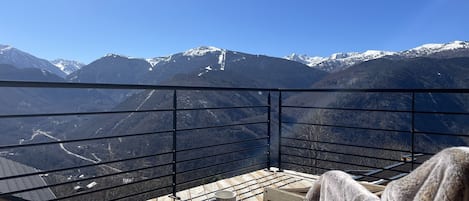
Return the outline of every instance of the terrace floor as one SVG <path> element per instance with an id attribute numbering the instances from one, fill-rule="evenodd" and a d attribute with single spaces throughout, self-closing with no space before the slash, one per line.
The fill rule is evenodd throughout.
<path id="1" fill-rule="evenodd" d="M 289 170 L 285 170 L 278 173 L 276 168 L 271 168 L 272 171 L 263 170 L 259 170 L 245 174 L 221 180 L 182 191 L 177 192 L 177 196 L 183 201 L 215 201 L 214 194 L 220 190 L 227 190 L 234 191 L 237 196 L 236 200 L 253 201 L 263 201 L 264 188 L 269 187 L 284 189 L 291 188 L 309 188 L 319 176 Z M 385 186 L 376 184 L 377 182 L 371 182 L 361 181 L 360 183 L 373 193 L 379 195 L 379 192 L 383 190 Z M 158 198 L 147 200 L 150 201 L 174 201 L 169 195 L 165 195 Z"/>
<path id="2" fill-rule="evenodd" d="M 263 170 L 259 170 L 253 172 L 218 181 L 178 192 L 177 195 L 182 200 L 198 201 L 207 200 L 214 200 L 214 192 L 221 190 L 228 190 L 236 192 L 237 200 L 256 201 L 263 201 L 263 192 L 265 187 L 286 188 L 299 188 L 310 187 L 314 181 L 319 176 L 285 170 L 284 172 L 279 172 Z M 167 195 L 161 197 L 149 200 L 147 201 L 167 201 L 174 200 Z M 273 167 L 272 170 L 276 170 Z"/>

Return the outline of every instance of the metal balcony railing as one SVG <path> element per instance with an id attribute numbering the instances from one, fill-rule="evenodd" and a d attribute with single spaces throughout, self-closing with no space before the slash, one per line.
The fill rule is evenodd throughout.
<path id="1" fill-rule="evenodd" d="M 137 137 L 150 138 L 161 135 L 166 135 L 166 146 L 157 152 L 109 160 L 97 161 L 66 166 L 20 173 L 4 173 L 0 179 L 0 184 L 6 186 L 23 182 L 29 178 L 36 177 L 45 178 L 46 183 L 39 185 L 22 184 L 13 188 L 0 189 L 0 197 L 15 197 L 24 198 L 30 193 L 49 188 L 54 194 L 53 200 L 106 200 L 149 199 L 170 193 L 176 199 L 176 192 L 209 182 L 257 170 L 273 167 L 317 174 L 334 169 L 340 169 L 348 172 L 360 180 L 365 180 L 384 184 L 390 181 L 404 176 L 442 148 L 455 145 L 467 145 L 467 129 L 463 122 L 469 113 L 464 102 L 460 103 L 458 111 L 446 110 L 438 101 L 428 104 L 427 99 L 441 95 L 443 101 L 452 96 L 455 100 L 465 100 L 465 96 L 469 94 L 469 89 L 284 89 L 262 88 L 193 87 L 144 85 L 33 82 L 0 81 L 0 90 L 4 89 L 119 90 L 154 90 L 167 92 L 169 98 L 161 99 L 171 103 L 169 107 L 164 108 L 88 111 L 0 114 L 0 120 L 80 116 L 132 114 L 154 114 L 167 113 L 171 123 L 168 129 L 162 130 L 68 139 L 17 144 L 1 144 L 0 151 L 12 153 L 19 149 L 30 149 L 34 150 L 46 146 L 64 146 L 70 144 L 98 143 L 103 140 L 118 140 Z M 186 92 L 202 93 L 253 94 L 259 94 L 255 103 L 248 105 L 241 105 L 190 107 L 192 100 L 184 95 L 184 106 L 180 93 Z M 248 114 L 257 112 L 255 117 L 246 117 L 239 121 L 210 125 L 180 126 L 190 112 L 229 111 L 249 110 Z M 220 137 L 215 140 L 201 143 L 195 141 L 188 146 L 188 139 L 203 139 L 196 134 L 210 133 L 214 130 L 238 128 L 242 131 L 248 127 L 252 127 L 250 137 L 236 138 L 230 140 Z M 112 172 L 93 171 L 92 176 L 66 180 L 64 172 L 73 171 L 99 167 L 104 167 L 116 170 Z M 432 121 L 444 121 L 450 127 L 461 132 L 422 129 L 428 119 Z M 128 164 L 153 159 L 153 163 L 123 170 L 114 167 L 116 163 Z M 75 186 L 101 180 L 111 184 L 98 187 L 68 190 Z M 352 99 L 356 101 L 353 105 L 362 107 L 350 107 L 335 100 Z M 374 105 L 360 105 L 360 100 L 376 101 Z M 397 119 L 400 125 L 382 128 L 378 125 L 390 126 Z M 123 182 L 117 181 L 126 175 L 133 177 Z M 322 101 L 325 94 L 336 101 Z M 444 143 L 439 143 L 438 139 L 455 138 Z M 19 156 L 4 156 L 15 161 Z M 181 135 L 188 133 L 190 137 L 183 140 Z M 381 135 L 384 142 L 378 142 Z M 394 104 L 398 101 L 405 103 Z"/>

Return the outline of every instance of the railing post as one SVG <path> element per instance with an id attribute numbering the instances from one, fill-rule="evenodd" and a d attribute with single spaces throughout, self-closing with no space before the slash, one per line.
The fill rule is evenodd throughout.
<path id="1" fill-rule="evenodd" d="M 172 164 L 172 195 L 171 197 L 175 200 L 180 200 L 180 199 L 176 194 L 177 189 L 176 188 L 176 184 L 177 166 L 176 168 L 177 162 L 177 150 L 177 135 L 176 137 L 177 131 L 177 90 L 173 90 L 173 121 L 172 144 L 172 151 L 173 155 Z"/>
<path id="2" fill-rule="evenodd" d="M 278 137 L 279 135 L 278 144 L 278 170 L 279 172 L 283 171 L 282 166 L 281 154 L 282 136 L 282 92 L 283 91 L 279 90 L 278 108 Z"/>
<path id="3" fill-rule="evenodd" d="M 267 102 L 268 108 L 267 115 L 268 121 L 267 125 L 268 143 L 267 161 L 267 170 L 269 170 L 270 172 L 271 166 L 271 143 L 272 145 L 271 138 L 271 91 L 268 92 Z"/>
<path id="4" fill-rule="evenodd" d="M 414 162 L 415 158 L 414 154 L 415 150 L 415 92 L 412 92 L 411 107 L 411 168 L 412 172 L 414 169 Z"/>

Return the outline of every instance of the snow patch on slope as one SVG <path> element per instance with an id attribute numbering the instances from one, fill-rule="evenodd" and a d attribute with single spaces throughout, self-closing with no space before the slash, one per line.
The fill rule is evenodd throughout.
<path id="1" fill-rule="evenodd" d="M 226 59 L 226 51 L 224 50 L 222 51 L 221 52 L 218 59 L 218 64 L 220 64 L 220 70 L 224 71 L 223 70 L 225 69 Z"/>
<path id="2" fill-rule="evenodd" d="M 0 43 L 0 54 L 4 54 L 3 53 L 12 49 L 13 49 L 13 47 L 8 45 L 1 45 Z"/>
<path id="3" fill-rule="evenodd" d="M 57 67 L 63 72 L 68 75 L 74 72 L 84 66 L 85 65 L 81 63 L 76 61 L 61 59 L 57 59 L 50 62 Z"/>
<path id="4" fill-rule="evenodd" d="M 216 47 L 208 46 L 200 46 L 202 47 L 193 48 L 188 50 L 183 53 L 183 56 L 192 56 L 190 57 L 199 56 L 203 56 L 207 54 L 208 53 L 216 52 L 218 51 L 222 51 L 222 49 Z"/>
<path id="5" fill-rule="evenodd" d="M 208 73 L 208 72 L 213 70 L 213 69 L 210 65 L 204 68 L 205 70 L 205 71 L 198 74 L 198 77 L 202 76 L 203 74 Z"/>
<path id="6" fill-rule="evenodd" d="M 322 57 L 318 56 L 311 57 L 304 54 L 301 55 L 293 53 L 291 55 L 284 57 L 286 59 L 298 62 L 305 64 L 309 66 L 313 66 L 318 64 L 327 59 L 326 57 Z"/>
<path id="7" fill-rule="evenodd" d="M 101 58 L 107 57 L 118 58 L 118 57 L 123 58 L 131 59 L 135 59 L 135 57 L 130 57 L 125 55 L 112 53 L 109 53 L 105 55 Z"/>
<path id="8" fill-rule="evenodd" d="M 149 71 L 152 71 L 154 67 L 155 69 L 158 64 L 165 63 L 165 62 L 167 63 L 171 61 L 172 59 L 172 55 L 170 56 L 162 57 L 158 57 L 145 59 L 145 61 L 147 61 L 151 66 L 151 68 L 149 68 Z"/>

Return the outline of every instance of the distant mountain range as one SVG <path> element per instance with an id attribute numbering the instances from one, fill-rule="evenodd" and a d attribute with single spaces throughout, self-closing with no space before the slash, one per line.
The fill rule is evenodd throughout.
<path id="1" fill-rule="evenodd" d="M 440 44 L 427 44 L 407 50 L 399 52 L 382 51 L 374 50 L 370 50 L 363 52 L 335 53 L 328 57 L 324 57 L 300 55 L 294 53 L 284 58 L 302 63 L 314 68 L 315 68 L 330 72 L 334 72 L 342 70 L 354 65 L 367 61 L 384 57 L 389 58 L 400 58 L 398 59 L 407 58 L 427 57 L 438 58 L 448 58 L 469 55 L 469 42 L 463 41 L 455 41 L 450 43 Z"/>
<path id="2" fill-rule="evenodd" d="M 214 47 L 204 46 L 191 49 L 181 53 L 177 53 L 169 56 L 149 58 L 145 59 L 143 58 L 129 57 L 117 54 L 108 54 L 98 59 L 87 65 L 77 61 L 62 59 L 58 59 L 51 61 L 39 58 L 10 46 L 4 45 L 0 45 L 0 64 L 9 64 L 21 68 L 37 68 L 45 70 L 64 78 L 84 67 L 87 72 L 91 67 L 85 67 L 90 65 L 93 66 L 100 65 L 103 59 L 110 58 L 124 58 L 132 61 L 133 69 L 140 70 L 144 68 L 152 74 L 152 79 L 161 80 L 182 72 L 186 73 L 198 69 L 200 76 L 211 71 L 224 70 L 223 61 L 225 61 L 226 52 L 236 55 L 238 52 Z M 384 57 L 392 59 L 415 58 L 420 57 L 443 58 L 451 58 L 469 55 L 469 42 L 465 41 L 453 41 L 453 42 L 442 44 L 427 44 L 407 50 L 399 52 L 372 50 L 361 52 L 335 53 L 328 57 L 302 55 L 294 53 L 283 58 L 285 59 L 301 63 L 313 68 L 329 72 L 335 72 L 363 62 Z M 214 65 L 199 66 L 193 63 L 200 62 L 201 56 L 211 56 L 215 55 L 216 59 L 209 59 Z M 240 53 L 240 57 L 235 56 L 227 62 L 235 62 L 242 63 L 241 61 L 245 59 L 242 55 L 247 53 Z M 68 79 L 76 81 L 81 81 L 78 77 L 70 76 Z M 158 73 L 151 73 L 154 69 Z M 137 62 L 140 67 L 135 67 Z M 197 61 L 191 61 L 192 57 Z M 181 61 L 185 65 L 182 68 Z M 112 81 L 110 80 L 100 80 L 103 81 Z"/>
<path id="3" fill-rule="evenodd" d="M 303 64 L 279 58 L 258 55 L 254 55 L 212 47 L 199 47 L 184 52 L 171 55 L 167 57 L 160 57 L 149 59 L 140 59 L 113 54 L 109 54 L 93 62 L 68 76 L 67 79 L 74 82 L 113 83 L 125 83 L 154 84 L 163 83 L 171 80 L 175 75 L 191 75 L 191 80 L 201 80 L 212 74 L 217 74 L 221 81 L 222 77 L 225 81 L 217 83 L 210 83 L 216 86 L 247 86 L 270 87 L 305 87 L 309 86 L 327 73 L 311 68 Z M 247 82 L 240 82 L 240 80 L 250 80 Z M 179 81 L 184 82 L 189 79 Z"/>

